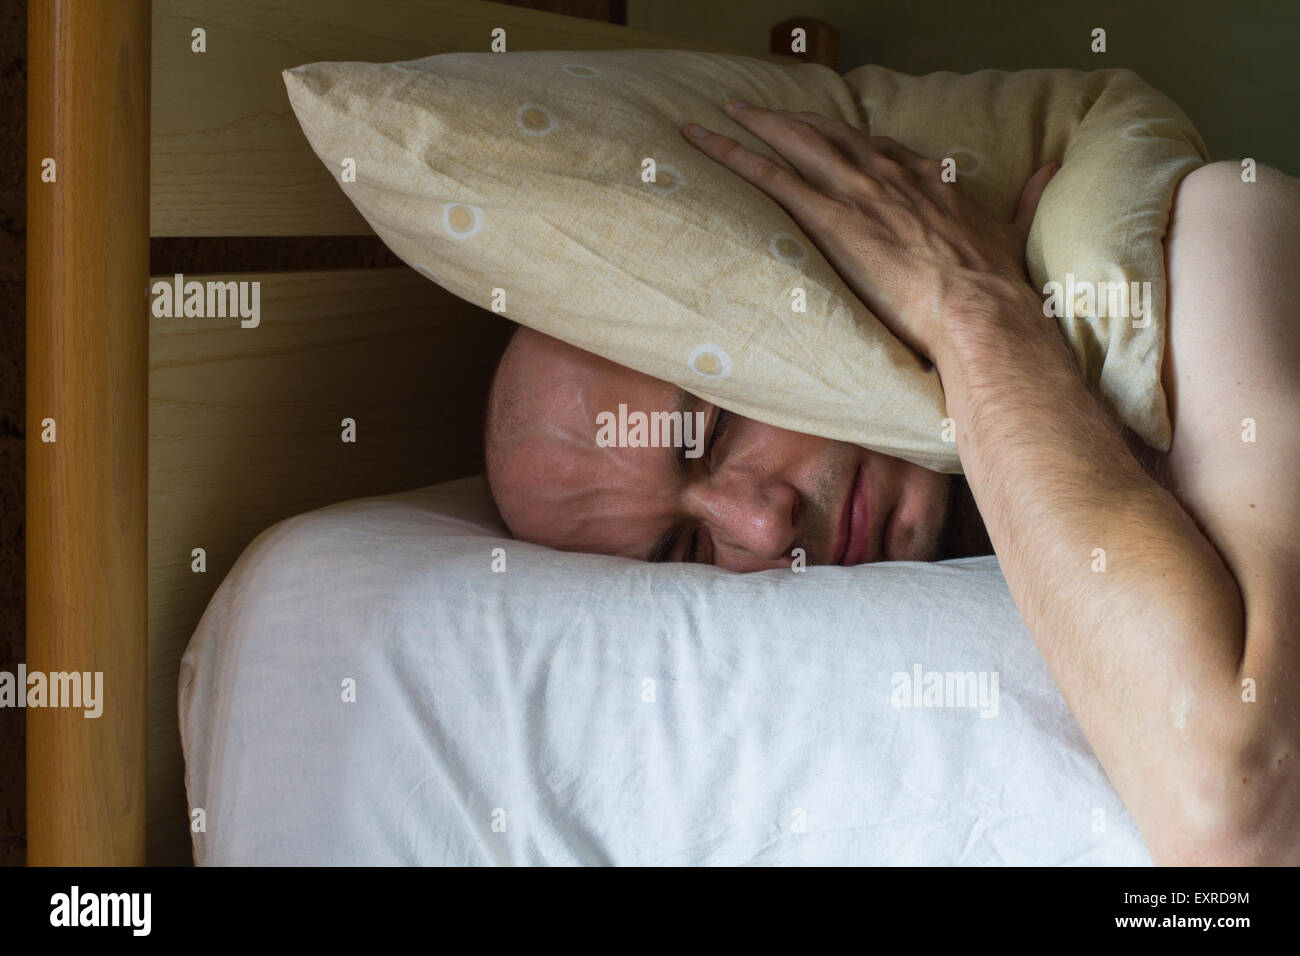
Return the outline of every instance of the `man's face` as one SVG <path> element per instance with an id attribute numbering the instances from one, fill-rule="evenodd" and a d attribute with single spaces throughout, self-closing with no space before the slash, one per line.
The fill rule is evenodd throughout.
<path id="1" fill-rule="evenodd" d="M 793 432 L 728 413 L 675 387 L 527 329 L 519 329 L 504 355 L 490 400 L 487 441 L 488 474 L 499 511 L 515 537 L 562 550 L 614 554 L 641 560 L 698 561 L 741 572 L 791 566 L 793 548 L 803 548 L 808 564 L 856 564 L 881 560 L 934 560 L 940 557 L 951 479 L 902 460 L 840 442 Z M 692 459 L 679 447 L 603 447 L 597 442 L 600 412 L 617 413 L 620 403 L 630 411 L 704 413 L 703 453 Z"/>

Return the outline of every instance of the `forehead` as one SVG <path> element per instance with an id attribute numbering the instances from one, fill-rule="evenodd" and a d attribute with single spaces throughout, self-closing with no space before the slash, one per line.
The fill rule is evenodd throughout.
<path id="1" fill-rule="evenodd" d="M 489 451 L 498 463 L 493 481 L 501 513 L 518 538 L 566 550 L 591 551 L 644 559 L 657 537 L 673 519 L 680 488 L 680 448 L 648 447 L 602 447 L 597 441 L 604 412 L 618 419 L 620 404 L 630 413 L 677 412 L 688 414 L 703 407 L 701 402 L 676 386 L 566 346 L 557 349 L 546 343 L 503 370 L 509 377 L 511 427 L 492 437 L 502 446 Z"/>

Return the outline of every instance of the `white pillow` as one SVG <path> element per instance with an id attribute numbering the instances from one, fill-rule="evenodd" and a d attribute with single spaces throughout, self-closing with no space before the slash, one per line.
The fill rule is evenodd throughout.
<path id="1" fill-rule="evenodd" d="M 734 574 L 703 566 L 646 564 L 618 558 L 556 552 L 508 539 L 478 478 L 343 503 L 280 522 L 252 542 L 215 594 L 181 662 L 180 709 L 190 807 L 206 809 L 207 830 L 194 836 L 199 864 L 1150 864 L 1141 838 L 1085 741 L 1017 614 L 994 559 Z M 986 706 L 899 706 L 901 678 L 916 670 L 985 674 Z"/>

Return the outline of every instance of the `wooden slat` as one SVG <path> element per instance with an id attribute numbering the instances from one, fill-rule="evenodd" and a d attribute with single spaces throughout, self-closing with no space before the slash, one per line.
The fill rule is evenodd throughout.
<path id="1" fill-rule="evenodd" d="M 27 710 L 27 852 L 30 865 L 103 865 L 143 863 L 145 848 L 145 615 L 147 327 L 139 320 L 148 269 L 149 7 L 147 0 L 86 4 L 75 0 L 32 0 L 28 9 L 27 475 L 26 482 L 27 665 L 30 672 L 102 672 L 102 716 L 87 719 L 80 708 Z M 56 182 L 42 181 L 42 160 L 55 160 Z M 46 418 L 55 422 L 57 442 L 42 441 Z"/>
<path id="2" fill-rule="evenodd" d="M 318 60 L 395 61 L 448 52 L 487 51 L 493 28 L 505 27 L 509 49 L 717 48 L 605 23 L 472 0 L 155 0 L 153 18 L 153 156 L 151 230 L 154 236 L 277 235 L 350 235 L 371 231 L 309 148 L 291 111 L 280 74 L 283 69 Z M 191 53 L 191 30 L 206 29 L 206 53 Z"/>
<path id="3" fill-rule="evenodd" d="M 157 318 L 150 311 L 148 559 L 149 694 L 148 749 L 149 862 L 186 864 L 191 857 L 177 716 L 178 661 L 214 591 L 249 541 L 274 522 L 333 502 L 416 487 L 481 471 L 481 418 L 489 377 L 510 326 L 503 319 L 455 298 L 407 268 L 327 272 L 186 276 L 186 280 L 261 281 L 261 325 L 242 329 L 237 318 Z M 357 420 L 357 443 L 340 441 L 343 417 Z M 193 573 L 191 551 L 206 549 L 206 573 Z"/>

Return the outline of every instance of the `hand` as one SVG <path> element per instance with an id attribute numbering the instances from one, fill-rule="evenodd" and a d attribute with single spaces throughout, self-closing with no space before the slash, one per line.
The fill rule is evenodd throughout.
<path id="1" fill-rule="evenodd" d="M 774 111 L 733 102 L 726 105 L 728 114 L 793 166 L 797 174 L 768 157 L 751 152 L 732 139 L 688 123 L 682 130 L 683 138 L 775 199 L 812 239 L 854 292 L 902 340 L 931 362 L 941 345 L 947 322 L 964 311 L 1011 298 L 1022 309 L 1033 291 L 1028 285 L 1024 254 L 1029 228 L 1042 192 L 1060 164 L 1044 165 L 1026 182 L 1013 221 L 1004 223 L 941 177 L 941 161 L 920 156 L 887 137 L 869 137 L 848 124 L 815 114 Z"/>

